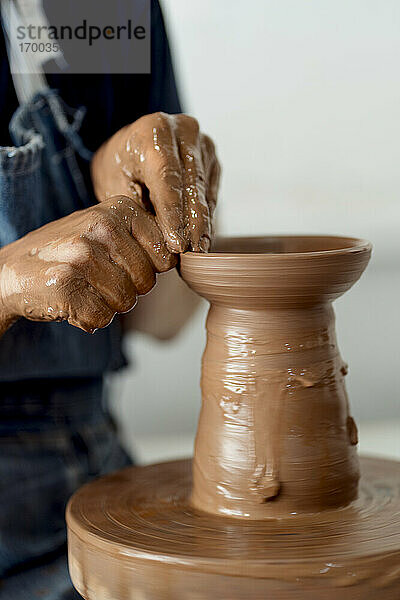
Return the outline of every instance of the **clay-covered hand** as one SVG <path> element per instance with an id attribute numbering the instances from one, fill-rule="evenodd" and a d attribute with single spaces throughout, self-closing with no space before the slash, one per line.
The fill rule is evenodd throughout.
<path id="1" fill-rule="evenodd" d="M 122 196 L 116 196 L 98 205 L 72 214 L 32 232 L 1 250 L 0 287 L 0 310 L 3 322 L 8 324 L 22 316 L 35 321 L 55 321 L 64 320 L 88 332 L 92 332 L 109 324 L 115 314 L 129 311 L 135 304 L 137 295 L 147 293 L 155 284 L 155 273 L 169 270 L 176 265 L 177 257 L 169 252 L 155 218 L 133 200 Z"/>
<path id="2" fill-rule="evenodd" d="M 159 112 L 144 116 L 120 130 L 97 150 L 92 162 L 92 179 L 97 198 L 100 202 L 117 193 L 139 199 L 143 206 L 153 211 L 170 252 L 180 253 L 190 249 L 197 251 L 208 251 L 212 232 L 212 219 L 217 197 L 220 169 L 212 140 L 199 131 L 198 121 L 184 114 L 174 115 Z"/>

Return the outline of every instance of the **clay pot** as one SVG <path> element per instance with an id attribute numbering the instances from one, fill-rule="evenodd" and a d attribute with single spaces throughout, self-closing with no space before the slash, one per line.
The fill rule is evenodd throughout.
<path id="1" fill-rule="evenodd" d="M 359 279 L 370 258 L 371 248 L 369 242 L 351 238 L 324 236 L 279 236 L 266 238 L 222 238 L 210 254 L 187 253 L 181 257 L 181 275 L 191 288 L 210 302 L 207 324 L 207 342 L 202 365 L 202 405 L 195 448 L 191 502 L 196 509 L 216 514 L 252 519 L 264 519 L 292 514 L 314 512 L 347 505 L 357 497 L 359 469 L 356 451 L 357 431 L 349 410 L 344 381 L 347 369 L 340 356 L 336 340 L 332 302 L 348 290 Z"/>

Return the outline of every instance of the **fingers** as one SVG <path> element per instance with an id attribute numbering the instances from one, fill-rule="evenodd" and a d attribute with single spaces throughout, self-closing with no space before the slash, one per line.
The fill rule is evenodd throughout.
<path id="1" fill-rule="evenodd" d="M 147 132 L 146 136 L 151 135 L 151 143 L 146 152 L 146 157 L 143 163 L 142 171 L 143 182 L 149 190 L 151 202 L 154 208 L 159 225 L 169 250 L 176 253 L 184 252 L 188 247 L 188 241 L 186 237 L 184 227 L 183 186 L 182 169 L 177 142 L 174 130 L 174 122 L 170 115 L 160 113 L 152 116 L 147 126 L 151 126 L 152 132 Z"/>
<path id="2" fill-rule="evenodd" d="M 214 145 L 209 138 L 200 134 L 197 121 L 186 115 L 170 115 L 160 112 L 146 115 L 120 130 L 97 151 L 92 163 L 92 177 L 98 200 L 103 201 L 120 193 L 141 203 L 143 207 L 154 211 L 157 222 L 169 251 L 175 253 L 181 253 L 188 249 L 208 251 L 211 234 L 211 221 L 217 195 L 219 166 L 216 162 Z M 210 190 L 210 176 L 214 182 Z"/>
<path id="3" fill-rule="evenodd" d="M 177 256 L 169 251 L 161 231 L 154 216 L 150 214 L 138 205 L 135 210 L 130 210 L 131 224 L 131 234 L 145 251 L 153 266 L 156 272 L 165 272 L 176 266 L 177 262 Z"/>
<path id="4" fill-rule="evenodd" d="M 116 196 L 96 207 L 95 217 L 85 236 L 92 240 L 105 246 L 111 260 L 127 273 L 132 279 L 139 294 L 145 294 L 152 288 L 155 282 L 155 272 L 163 272 L 175 267 L 177 260 L 176 256 L 170 253 L 154 216 L 150 214 L 133 200 L 120 196 Z"/>
<path id="5" fill-rule="evenodd" d="M 71 324 L 87 332 L 92 333 L 97 329 L 105 327 L 111 322 L 116 312 L 108 304 L 95 287 L 88 282 L 81 269 L 73 265 L 64 263 L 44 266 L 38 274 L 35 287 L 28 295 L 29 300 L 25 302 L 20 314 L 29 320 L 40 321 L 61 321 L 66 320 Z M 42 296 L 42 290 L 46 290 L 45 302 Z"/>
<path id="6" fill-rule="evenodd" d="M 191 250 L 207 252 L 210 246 L 211 236 L 211 222 L 209 209 L 206 198 L 206 176 L 204 168 L 199 135 L 199 127 L 197 121 L 185 115 L 178 115 L 176 119 L 177 125 L 176 129 L 180 155 L 183 166 L 183 184 L 185 232 L 190 242 Z"/>
<path id="7" fill-rule="evenodd" d="M 129 311 L 135 306 L 137 299 L 137 290 L 135 283 L 130 275 L 114 261 L 110 260 L 110 256 L 105 245 L 96 241 L 93 236 L 89 243 L 91 257 L 89 261 L 82 267 L 81 272 L 85 276 L 86 280 L 100 295 L 114 312 L 125 313 Z M 85 239 L 84 234 L 81 238 Z"/>
<path id="8" fill-rule="evenodd" d="M 132 236 L 130 239 L 128 252 L 123 256 L 120 254 L 111 254 L 112 259 L 124 269 L 131 278 L 137 290 L 139 295 L 143 295 L 147 293 L 152 289 L 156 282 L 156 276 L 152 265 L 148 257 L 141 247 Z"/>
<path id="9" fill-rule="evenodd" d="M 104 273 L 100 273 L 95 264 L 91 264 L 87 267 L 92 271 L 88 277 L 99 291 L 105 292 L 108 299 L 115 295 L 119 303 L 120 312 L 125 312 L 133 306 L 137 294 L 146 294 L 155 285 L 155 274 L 152 265 L 145 252 L 129 233 L 130 224 L 127 216 L 127 222 L 107 215 L 109 208 L 102 205 L 100 214 L 96 215 L 94 221 L 84 235 L 97 250 L 102 259 L 100 270 L 104 267 Z M 113 285 L 112 278 L 119 280 L 118 285 L 111 289 Z M 125 297 L 127 304 L 123 305 Z M 117 306 L 113 301 L 111 306 Z M 126 281 L 130 281 L 129 286 Z"/>
<path id="10" fill-rule="evenodd" d="M 93 333 L 98 329 L 104 328 L 110 324 L 114 317 L 116 312 L 111 309 L 102 297 L 98 294 L 93 287 L 83 286 L 80 290 L 80 297 L 82 301 L 78 302 L 76 297 L 70 297 L 70 305 L 64 310 L 69 314 L 67 321 L 71 324 L 83 330 L 88 333 Z"/>
<path id="11" fill-rule="evenodd" d="M 220 180 L 221 168 L 215 152 L 215 145 L 209 136 L 202 134 L 201 137 L 201 145 L 202 157 L 206 175 L 206 179 L 208 183 L 207 190 L 207 203 L 209 208 L 211 224 L 216 205 Z"/>
<path id="12" fill-rule="evenodd" d="M 216 158 L 214 145 L 210 138 L 200 133 L 197 121 L 186 115 L 166 115 L 160 114 L 151 115 L 152 131 L 152 152 L 146 166 L 144 182 L 150 191 L 150 198 L 155 210 L 158 222 L 169 249 L 175 252 L 182 252 L 189 248 L 195 251 L 208 252 L 212 235 L 212 218 L 217 199 L 220 171 L 219 163 Z M 179 242 L 183 235 L 183 245 Z"/>

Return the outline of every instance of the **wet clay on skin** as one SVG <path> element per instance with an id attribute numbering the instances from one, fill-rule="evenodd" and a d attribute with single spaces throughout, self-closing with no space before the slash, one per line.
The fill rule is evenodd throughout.
<path id="1" fill-rule="evenodd" d="M 287 237 L 221 240 L 216 251 L 206 255 L 187 253 L 181 259 L 181 274 L 190 287 L 210 301 L 202 376 L 202 406 L 193 462 L 182 461 L 125 470 L 83 487 L 70 501 L 67 514 L 70 570 L 76 589 L 88 600 L 143 598 L 147 600 L 265 600 L 336 600 L 338 593 L 343 600 L 393 600 L 400 595 L 400 463 L 382 460 L 356 458 L 357 430 L 349 410 L 344 384 L 347 368 L 341 359 L 336 343 L 332 302 L 356 283 L 370 259 L 370 244 L 347 237 Z"/>
<path id="2" fill-rule="evenodd" d="M 120 130 L 97 151 L 92 162 L 92 179 L 97 198 L 102 201 L 116 194 L 140 199 L 144 207 L 155 211 L 157 221 L 170 251 L 178 253 L 188 250 L 208 251 L 210 246 L 212 218 L 217 198 L 220 170 L 212 140 L 200 131 L 198 123 L 194 118 L 183 114 L 171 115 L 160 112 L 144 116 Z"/>
<path id="3" fill-rule="evenodd" d="M 356 427 L 349 411 L 344 381 L 346 366 L 340 356 L 336 341 L 332 301 L 344 293 L 359 278 L 369 259 L 370 249 L 366 242 L 355 249 L 353 240 L 285 238 L 270 242 L 271 254 L 257 254 L 261 240 L 248 241 L 248 253 L 254 247 L 254 254 L 210 254 L 205 261 L 198 254 L 182 257 L 181 275 L 195 291 L 209 300 L 211 305 L 207 321 L 207 343 L 202 366 L 202 409 L 199 422 L 193 470 L 194 484 L 192 498 L 194 506 L 207 511 L 238 517 L 260 519 L 301 512 L 312 512 L 347 504 L 356 497 L 359 474 L 355 445 L 357 441 Z M 326 248 L 321 254 L 312 251 Z M 221 245 L 230 247 L 228 239 Z M 264 241 L 264 249 L 268 249 L 268 242 Z"/>
<path id="4" fill-rule="evenodd" d="M 212 139 L 200 132 L 198 122 L 190 116 L 155 113 L 143 117 L 120 130 L 95 153 L 91 166 L 93 184 L 100 205 L 73 214 L 48 224 L 0 250 L 0 337 L 20 316 L 37 321 L 66 321 L 89 332 L 108 325 L 116 313 L 126 312 L 134 306 L 137 294 L 146 294 L 155 283 L 155 273 L 168 270 L 176 265 L 177 259 L 174 254 L 190 249 L 206 252 L 210 247 L 212 217 L 216 201 L 220 170 Z"/>
<path id="5" fill-rule="evenodd" d="M 155 274 L 173 268 L 177 261 L 176 256 L 170 253 L 154 216 L 148 213 L 137 201 L 121 196 L 116 196 L 98 205 L 81 211 L 48 224 L 1 249 L 0 282 L 0 335 L 15 320 L 21 317 L 37 321 L 66 321 L 90 333 L 109 324 L 115 314 L 127 312 L 135 305 L 137 295 L 148 293 L 155 283 Z"/>

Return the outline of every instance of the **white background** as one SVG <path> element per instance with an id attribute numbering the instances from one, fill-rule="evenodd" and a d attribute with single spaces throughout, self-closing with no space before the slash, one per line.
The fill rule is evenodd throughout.
<path id="1" fill-rule="evenodd" d="M 215 139 L 223 170 L 218 218 L 219 230 L 224 234 L 311 233 L 337 233 L 369 238 L 374 244 L 373 259 L 361 281 L 336 305 L 339 345 L 350 370 L 347 383 L 354 414 L 359 421 L 399 418 L 400 338 L 400 8 L 399 0 L 273 0 L 164 0 L 163 5 L 185 110 L 198 118 L 203 129 Z M 200 402 L 199 383 L 200 358 L 204 342 L 204 308 L 173 343 L 158 344 L 139 336 L 128 339 L 127 348 L 134 365 L 114 382 L 114 396 L 128 438 L 145 434 L 176 433 L 177 439 L 194 430 Z"/>

